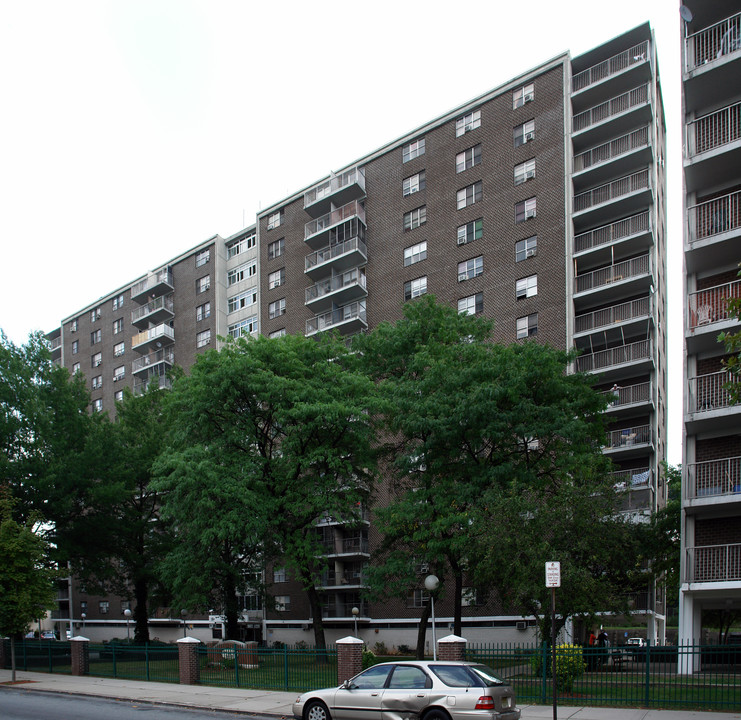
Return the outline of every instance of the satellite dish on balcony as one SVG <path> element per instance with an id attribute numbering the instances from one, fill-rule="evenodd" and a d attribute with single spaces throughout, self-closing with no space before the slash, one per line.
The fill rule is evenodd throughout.
<path id="1" fill-rule="evenodd" d="M 680 15 L 683 20 L 687 23 L 692 22 L 693 18 L 693 14 L 691 10 L 685 5 L 681 5 L 679 9 Z"/>

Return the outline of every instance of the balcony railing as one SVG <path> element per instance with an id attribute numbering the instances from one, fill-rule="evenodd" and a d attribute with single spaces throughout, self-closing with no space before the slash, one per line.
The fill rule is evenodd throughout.
<path id="1" fill-rule="evenodd" d="M 643 127 L 623 136 L 574 156 L 574 172 L 576 173 L 609 161 L 619 156 L 640 148 L 647 147 L 649 142 L 648 127 Z"/>
<path id="2" fill-rule="evenodd" d="M 637 468 L 625 470 L 613 471 L 610 475 L 614 482 L 614 486 L 618 490 L 642 489 L 651 486 L 652 474 L 650 468 Z"/>
<path id="3" fill-rule="evenodd" d="M 686 569 L 687 573 L 686 582 L 713 582 L 736 581 L 741 580 L 741 542 L 736 544 L 701 546 L 687 548 L 687 558 Z"/>
<path id="4" fill-rule="evenodd" d="M 730 17 L 700 31 L 688 36 L 685 40 L 686 54 L 686 71 L 691 71 L 703 65 L 741 49 L 741 13 Z"/>
<path id="5" fill-rule="evenodd" d="M 688 408 L 689 412 L 707 412 L 731 406 L 730 394 L 727 385 L 738 383 L 738 378 L 724 370 L 722 371 L 688 378 L 689 386 Z"/>
<path id="6" fill-rule="evenodd" d="M 362 204 L 358 201 L 353 201 L 343 206 L 305 224 L 305 240 L 329 228 L 357 215 L 364 224 L 365 222 L 365 212 Z"/>
<path id="7" fill-rule="evenodd" d="M 575 317 L 575 332 L 579 333 L 609 326 L 618 323 L 641 317 L 646 317 L 650 311 L 650 302 L 648 296 L 627 302 L 579 315 Z"/>
<path id="8" fill-rule="evenodd" d="M 355 269 L 319 282 L 305 290 L 305 301 L 308 303 L 330 293 L 335 292 L 343 288 L 353 285 L 358 285 L 364 289 L 366 288 L 366 278 L 365 273 L 356 268 Z"/>
<path id="9" fill-rule="evenodd" d="M 170 365 L 174 364 L 174 350 L 171 348 L 164 348 L 136 359 L 132 363 L 132 373 L 136 373 L 159 363 L 166 363 Z"/>
<path id="10" fill-rule="evenodd" d="M 573 91 L 576 92 L 618 73 L 635 64 L 645 61 L 648 56 L 648 41 L 645 41 L 573 76 L 572 81 Z"/>
<path id="11" fill-rule="evenodd" d="M 174 330 L 169 325 L 161 324 L 137 334 L 132 337 L 132 349 L 145 343 L 159 339 L 174 342 Z"/>
<path id="12" fill-rule="evenodd" d="M 688 498 L 692 498 L 741 493 L 741 456 L 737 456 L 709 461 L 687 464 L 687 480 L 686 485 Z"/>
<path id="13" fill-rule="evenodd" d="M 576 358 L 576 367 L 579 372 L 587 372 L 604 370 L 611 367 L 637 361 L 649 359 L 651 350 L 650 340 L 647 339 L 583 355 Z"/>
<path id="14" fill-rule="evenodd" d="M 574 241 L 574 251 L 578 253 L 617 241 L 631 236 L 650 231 L 650 215 L 647 210 L 638 214 L 610 224 L 576 235 Z"/>
<path id="15" fill-rule="evenodd" d="M 727 195 L 704 202 L 688 208 L 688 237 L 691 242 L 741 228 L 741 191 L 737 191 Z"/>
<path id="16" fill-rule="evenodd" d="M 55 337 L 49 341 L 49 349 L 53 352 L 61 348 L 62 344 L 62 340 L 61 337 Z"/>
<path id="17" fill-rule="evenodd" d="M 359 602 L 327 603 L 323 604 L 321 610 L 323 618 L 332 617 L 343 617 L 350 618 L 354 617 L 352 613 L 353 608 L 358 608 L 360 617 L 366 617 L 368 613 L 364 602 L 360 601 Z"/>
<path id="18" fill-rule="evenodd" d="M 615 408 L 621 406 L 648 402 L 651 396 L 651 387 L 649 381 L 628 386 L 617 386 L 612 389 L 604 391 L 602 394 L 606 396 L 610 402 L 610 408 Z"/>
<path id="19" fill-rule="evenodd" d="M 365 190 L 365 175 L 363 168 L 355 168 L 335 176 L 325 182 L 311 189 L 304 194 L 304 209 L 321 200 L 334 194 L 343 188 L 353 184 L 358 184 L 363 191 Z"/>
<path id="20" fill-rule="evenodd" d="M 741 297 L 741 279 L 729 283 L 691 293 L 688 297 L 690 329 L 694 329 L 706 325 L 730 319 L 727 303 L 727 299 Z"/>
<path id="21" fill-rule="evenodd" d="M 737 103 L 699 118 L 688 124 L 688 152 L 691 157 L 731 143 L 741 139 L 741 103 Z"/>
<path id="22" fill-rule="evenodd" d="M 587 191 L 574 196 L 573 204 L 575 213 L 583 211 L 595 206 L 618 199 L 631 193 L 651 187 L 648 168 Z"/>
<path id="23" fill-rule="evenodd" d="M 344 306 L 329 312 L 318 315 L 306 321 L 306 334 L 308 335 L 326 330 L 354 319 L 357 319 L 366 324 L 366 305 L 364 301 L 358 301 Z"/>
<path id="24" fill-rule="evenodd" d="M 309 270 L 315 266 L 329 261 L 352 252 L 359 251 L 367 258 L 367 248 L 364 242 L 359 238 L 355 237 L 333 245 L 325 247 L 306 256 L 305 261 L 305 270 Z"/>
<path id="25" fill-rule="evenodd" d="M 164 310 L 170 313 L 174 313 L 174 304 L 172 294 L 165 296 L 161 296 L 150 302 L 133 310 L 132 313 L 132 323 L 134 324 L 159 311 Z"/>
<path id="26" fill-rule="evenodd" d="M 650 262 L 649 255 L 647 254 L 579 275 L 575 279 L 575 293 L 583 292 L 649 273 L 650 269 Z"/>
<path id="27" fill-rule="evenodd" d="M 142 294 L 159 285 L 166 285 L 173 286 L 172 272 L 168 269 L 164 269 L 148 277 L 132 286 L 131 293 L 132 298 Z"/>
<path id="28" fill-rule="evenodd" d="M 610 431 L 607 436 L 606 449 L 616 449 L 630 447 L 636 445 L 651 443 L 651 426 L 647 424 L 639 426 L 626 428 L 618 430 Z"/>
<path id="29" fill-rule="evenodd" d="M 330 572 L 324 573 L 321 578 L 321 586 L 327 586 L 352 585 L 363 585 L 365 582 L 365 577 L 363 573 L 359 571 L 346 570 L 340 573 Z"/>
<path id="30" fill-rule="evenodd" d="M 620 114 L 640 105 L 647 103 L 650 97 L 648 83 L 613 98 L 578 114 L 573 116 L 573 131 L 578 132 L 612 117 Z"/>
<path id="31" fill-rule="evenodd" d="M 170 378 L 164 375 L 154 376 L 143 379 L 136 378 L 134 381 L 133 392 L 134 395 L 140 395 L 146 392 L 149 386 L 153 384 L 161 389 L 171 389 L 172 385 L 172 382 Z"/>
<path id="32" fill-rule="evenodd" d="M 368 553 L 368 539 L 365 537 L 351 537 L 342 539 L 342 553 Z"/>

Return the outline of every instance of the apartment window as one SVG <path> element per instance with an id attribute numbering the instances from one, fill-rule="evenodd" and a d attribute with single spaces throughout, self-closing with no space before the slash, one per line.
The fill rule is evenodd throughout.
<path id="1" fill-rule="evenodd" d="M 73 355 L 78 353 L 79 351 L 79 342 L 80 341 L 76 340 L 72 342 L 71 351 Z"/>
<path id="2" fill-rule="evenodd" d="M 210 301 L 196 307 L 196 318 L 197 322 L 201 321 L 209 317 L 210 317 Z"/>
<path id="3" fill-rule="evenodd" d="M 403 196 L 408 196 L 425 189 L 426 186 L 425 171 L 422 171 L 403 180 Z"/>
<path id="4" fill-rule="evenodd" d="M 525 104 L 534 100 L 534 84 L 530 83 L 513 92 L 513 109 L 517 109 Z"/>
<path id="5" fill-rule="evenodd" d="M 485 602 L 485 598 L 484 594 L 480 589 L 471 587 L 462 587 L 461 602 L 462 606 L 482 606 Z"/>
<path id="6" fill-rule="evenodd" d="M 101 308 L 99 307 L 91 311 L 90 321 L 93 322 L 101 318 Z"/>
<path id="7" fill-rule="evenodd" d="M 286 568 L 276 568 L 273 572 L 273 582 L 278 583 L 287 582 Z"/>
<path id="8" fill-rule="evenodd" d="M 514 146 L 518 147 L 535 139 L 535 122 L 534 119 L 526 122 L 514 128 Z"/>
<path id="9" fill-rule="evenodd" d="M 479 256 L 458 264 L 458 281 L 460 282 L 471 279 L 482 274 L 483 272 L 483 256 Z"/>
<path id="10" fill-rule="evenodd" d="M 408 597 L 408 607 L 421 608 L 429 604 L 430 598 L 428 591 L 421 589 L 413 590 L 413 594 Z"/>
<path id="11" fill-rule="evenodd" d="M 525 221 L 536 217 L 536 198 L 533 197 L 515 204 L 515 223 L 521 223 Z"/>
<path id="12" fill-rule="evenodd" d="M 97 375 L 92 378 L 91 382 L 91 386 L 92 390 L 96 390 L 102 388 L 103 381 L 102 379 L 102 375 Z"/>
<path id="13" fill-rule="evenodd" d="M 255 289 L 251 289 L 228 299 L 228 314 L 250 306 L 256 303 L 257 299 L 257 292 Z"/>
<path id="14" fill-rule="evenodd" d="M 268 275 L 268 289 L 271 290 L 285 284 L 285 268 L 281 268 L 281 269 L 273 272 Z"/>
<path id="15" fill-rule="evenodd" d="M 235 339 L 257 332 L 257 319 L 256 315 L 231 325 L 228 328 L 228 335 Z"/>
<path id="16" fill-rule="evenodd" d="M 291 598 L 287 594 L 282 596 L 275 596 L 275 607 L 276 611 L 281 612 L 287 612 L 290 610 Z"/>
<path id="17" fill-rule="evenodd" d="M 422 206 L 404 214 L 404 230 L 407 231 L 418 227 L 426 222 L 426 206 Z"/>
<path id="18" fill-rule="evenodd" d="M 427 242 L 425 241 L 404 249 L 404 267 L 421 261 L 427 258 Z"/>
<path id="19" fill-rule="evenodd" d="M 210 275 L 207 275 L 200 278 L 196 282 L 197 287 L 196 289 L 198 294 L 205 292 L 210 289 Z"/>
<path id="20" fill-rule="evenodd" d="M 114 393 L 114 398 L 115 402 L 122 402 L 123 400 L 123 394 L 124 396 L 123 390 L 119 390 Z"/>
<path id="21" fill-rule="evenodd" d="M 93 412 L 101 412 L 103 408 L 102 400 L 103 399 L 99 398 L 92 401 L 92 408 Z"/>
<path id="22" fill-rule="evenodd" d="M 73 364 L 72 369 L 72 375 L 77 374 L 75 373 L 80 372 L 81 366 L 80 362 L 77 362 Z"/>
<path id="23" fill-rule="evenodd" d="M 112 310 L 114 311 L 122 308 L 124 301 L 124 294 L 117 295 L 119 296 L 113 298 L 112 303 Z"/>
<path id="24" fill-rule="evenodd" d="M 99 352 L 91 356 L 91 365 L 93 368 L 98 367 L 101 365 L 102 361 L 102 353 Z"/>
<path id="25" fill-rule="evenodd" d="M 195 267 L 197 268 L 202 266 L 206 264 L 210 261 L 210 248 L 198 252 L 195 256 Z"/>
<path id="26" fill-rule="evenodd" d="M 477 293 L 477 294 L 462 298 L 458 300 L 458 314 L 479 314 L 483 312 L 483 293 Z"/>
<path id="27" fill-rule="evenodd" d="M 456 154 L 456 172 L 460 173 L 481 163 L 481 146 L 480 144 Z"/>
<path id="28" fill-rule="evenodd" d="M 537 274 L 517 280 L 516 283 L 516 298 L 518 300 L 537 295 Z"/>
<path id="29" fill-rule="evenodd" d="M 284 218 L 284 212 L 282 209 L 267 216 L 267 230 L 271 230 L 276 228 L 280 226 L 283 222 Z"/>
<path id="30" fill-rule="evenodd" d="M 279 316 L 285 314 L 286 310 L 286 298 L 282 298 L 269 304 L 268 307 L 269 318 L 274 318 Z"/>
<path id="31" fill-rule="evenodd" d="M 514 184 L 518 185 L 535 178 L 535 158 L 532 158 L 514 167 Z"/>
<path id="32" fill-rule="evenodd" d="M 203 347 L 209 344 L 211 339 L 211 331 L 212 330 L 208 329 L 201 332 L 197 333 L 196 338 L 196 347 L 199 348 Z"/>
<path id="33" fill-rule="evenodd" d="M 282 328 L 280 329 L 269 333 L 269 338 L 277 338 L 284 337 L 286 334 L 286 328 Z"/>
<path id="34" fill-rule="evenodd" d="M 123 319 L 119 318 L 113 322 L 112 327 L 114 335 L 123 332 L 124 327 L 123 324 Z"/>
<path id="35" fill-rule="evenodd" d="M 109 612 L 109 602 L 107 601 L 99 601 L 99 613 L 102 614 L 108 614 Z"/>
<path id="36" fill-rule="evenodd" d="M 477 202 L 481 201 L 483 194 L 483 186 L 482 181 L 479 181 L 462 189 L 457 192 L 457 209 L 462 209 Z"/>
<path id="37" fill-rule="evenodd" d="M 461 117 L 456 120 L 456 137 L 459 137 L 481 126 L 481 110 L 476 110 Z"/>
<path id="38" fill-rule="evenodd" d="M 538 327 L 538 313 L 534 313 L 529 315 L 521 317 L 517 319 L 517 339 L 522 339 L 537 335 Z"/>
<path id="39" fill-rule="evenodd" d="M 113 381 L 119 381 L 125 377 L 125 366 L 119 366 L 114 369 L 113 376 Z"/>
<path id="40" fill-rule="evenodd" d="M 78 319 L 76 319 L 70 322 L 70 331 L 73 332 L 77 332 L 78 330 Z"/>
<path id="41" fill-rule="evenodd" d="M 528 258 L 535 256 L 537 251 L 537 236 L 531 236 L 533 237 L 526 238 L 517 242 L 515 246 L 516 258 L 515 256 L 516 262 L 521 262 Z"/>
<path id="42" fill-rule="evenodd" d="M 103 330 L 99 329 L 98 330 L 91 332 L 90 341 L 91 345 L 101 342 L 102 338 L 102 331 Z"/>
<path id="43" fill-rule="evenodd" d="M 457 244 L 460 245 L 466 244 L 482 237 L 483 231 L 483 217 L 460 226 L 457 229 Z"/>
<path id="44" fill-rule="evenodd" d="M 426 293 L 427 291 L 427 277 L 424 276 L 404 283 L 404 300 L 410 300 Z"/>
<path id="45" fill-rule="evenodd" d="M 405 163 L 424 154 L 425 152 L 425 137 L 411 142 L 403 146 L 402 155 L 402 161 Z"/>
<path id="46" fill-rule="evenodd" d="M 125 342 L 121 342 L 114 345 L 113 350 L 113 356 L 118 357 L 123 355 L 125 351 Z"/>
<path id="47" fill-rule="evenodd" d="M 227 259 L 230 259 L 246 251 L 255 247 L 256 243 L 256 235 L 253 234 L 246 237 L 244 237 L 233 243 L 227 246 Z"/>
<path id="48" fill-rule="evenodd" d="M 283 255 L 285 251 L 285 237 L 278 240 L 270 243 L 269 242 L 267 250 L 268 255 L 268 259 L 274 259 L 278 257 Z"/>
<path id="49" fill-rule="evenodd" d="M 231 270 L 227 273 L 227 286 L 230 286 L 245 279 L 256 275 L 257 267 L 256 261 L 252 261 L 241 265 L 238 267 Z"/>

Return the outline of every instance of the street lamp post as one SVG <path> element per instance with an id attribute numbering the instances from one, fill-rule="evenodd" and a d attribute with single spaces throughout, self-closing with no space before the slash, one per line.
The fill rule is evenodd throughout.
<path id="1" fill-rule="evenodd" d="M 359 608 L 357 607 L 353 607 L 351 611 L 352 614 L 354 618 L 354 634 L 357 639 L 358 636 L 358 622 Z"/>
<path id="2" fill-rule="evenodd" d="M 132 615 L 132 611 L 128 608 L 124 609 L 124 614 L 126 618 L 127 630 L 127 642 L 130 642 L 130 619 Z"/>
<path id="3" fill-rule="evenodd" d="M 86 615 L 87 614 L 83 612 L 81 615 L 82 625 L 82 630 L 83 634 L 84 634 Z"/>
<path id="4" fill-rule="evenodd" d="M 433 593 L 439 587 L 439 579 L 434 575 L 429 575 L 425 578 L 424 585 L 430 594 L 432 624 L 433 660 L 437 661 L 436 635 L 435 620 L 434 597 Z"/>
<path id="5" fill-rule="evenodd" d="M 186 625 L 187 609 L 183 608 L 181 610 L 182 623 L 183 627 L 183 636 L 185 639 L 186 635 Z"/>

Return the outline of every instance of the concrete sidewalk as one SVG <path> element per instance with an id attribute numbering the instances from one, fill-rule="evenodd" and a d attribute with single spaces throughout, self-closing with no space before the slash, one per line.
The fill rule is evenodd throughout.
<path id="1" fill-rule="evenodd" d="M 17 684 L 9 685 L 12 673 L 8 670 L 0 670 L 0 690 L 22 692 L 28 690 L 75 694 L 151 703 L 279 717 L 292 717 L 291 705 L 297 696 L 296 692 L 279 692 L 151 682 L 132 680 L 121 680 L 89 676 L 85 677 L 17 671 Z M 575 707 L 559 707 L 557 711 L 558 720 L 741 720 L 741 709 L 737 712 L 711 712 Z M 521 705 L 522 720 L 545 720 L 553 717 L 552 706 Z"/>

